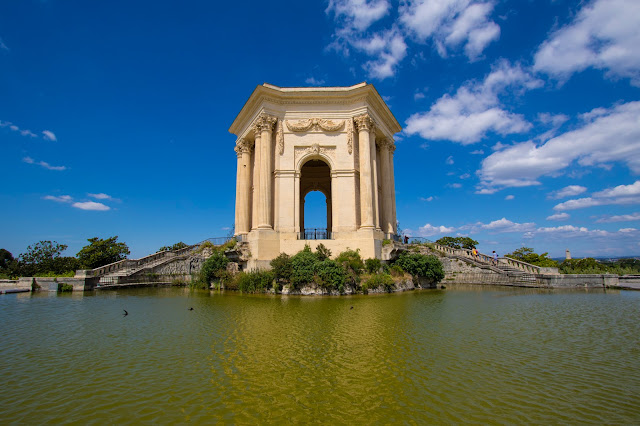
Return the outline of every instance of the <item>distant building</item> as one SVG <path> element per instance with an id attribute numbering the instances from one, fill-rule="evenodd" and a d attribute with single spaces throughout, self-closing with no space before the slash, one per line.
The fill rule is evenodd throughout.
<path id="1" fill-rule="evenodd" d="M 571 254 L 569 249 L 566 249 L 566 252 L 565 259 L 568 260 L 572 259 Z"/>

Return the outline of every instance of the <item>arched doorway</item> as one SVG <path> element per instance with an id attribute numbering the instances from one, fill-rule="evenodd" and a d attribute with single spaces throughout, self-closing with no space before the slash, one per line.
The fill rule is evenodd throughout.
<path id="1" fill-rule="evenodd" d="M 322 160 L 317 159 L 313 159 L 308 161 L 302 166 L 300 174 L 300 234 L 300 239 L 331 239 L 332 217 L 331 176 L 329 165 Z M 326 218 L 326 226 L 315 226 L 325 224 L 319 224 L 315 221 L 305 223 L 305 202 L 308 194 L 312 193 L 311 197 L 314 202 L 309 206 L 315 210 L 312 216 L 315 219 L 322 215 L 317 210 L 322 208 L 322 204 L 317 202 L 317 195 L 315 191 L 322 193 L 326 200 L 325 204 Z M 307 214 L 311 213 L 307 208 Z"/>

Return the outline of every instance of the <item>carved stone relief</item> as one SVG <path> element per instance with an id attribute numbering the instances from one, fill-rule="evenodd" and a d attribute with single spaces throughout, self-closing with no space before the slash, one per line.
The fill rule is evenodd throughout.
<path id="1" fill-rule="evenodd" d="M 344 124 L 344 120 L 336 122 L 328 119 L 311 118 L 309 119 L 299 120 L 295 122 L 287 120 L 286 121 L 287 126 L 290 131 L 295 132 L 305 132 L 311 130 L 321 130 L 329 132 L 337 131 L 341 129 Z"/>

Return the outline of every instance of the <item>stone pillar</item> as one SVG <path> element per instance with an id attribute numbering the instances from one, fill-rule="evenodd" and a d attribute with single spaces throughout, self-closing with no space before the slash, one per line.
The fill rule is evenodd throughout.
<path id="1" fill-rule="evenodd" d="M 391 139 L 389 142 L 389 164 L 390 172 L 389 177 L 390 183 L 391 205 L 392 211 L 391 213 L 392 233 L 395 234 L 397 233 L 397 224 L 396 207 L 395 186 L 394 163 L 393 159 L 394 157 L 395 145 Z"/>
<path id="2" fill-rule="evenodd" d="M 239 140 L 235 149 L 238 156 L 237 189 L 236 194 L 236 214 L 235 235 L 242 235 L 248 233 L 251 225 L 250 220 L 250 206 L 251 182 L 251 176 L 250 172 L 251 166 L 251 143 L 243 139 Z"/>
<path id="3" fill-rule="evenodd" d="M 255 139 L 252 162 L 252 186 L 253 190 L 252 195 L 251 229 L 257 229 L 258 225 L 259 207 L 260 188 L 259 181 L 260 159 L 260 133 L 254 128 Z"/>
<path id="4" fill-rule="evenodd" d="M 377 171 L 378 170 L 377 163 L 376 135 L 375 126 L 372 122 L 370 132 L 371 160 L 372 185 L 373 187 L 373 210 L 374 224 L 376 229 L 380 230 L 380 216 L 378 195 L 378 185 L 379 179 Z"/>
<path id="5" fill-rule="evenodd" d="M 353 118 L 358 129 L 359 141 L 359 156 L 360 178 L 360 203 L 361 213 L 360 228 L 375 228 L 373 212 L 373 197 L 371 161 L 371 150 L 370 133 L 373 123 L 368 114 L 364 114 Z"/>
<path id="6" fill-rule="evenodd" d="M 383 232 L 386 234 L 394 234 L 394 225 L 392 221 L 392 202 L 391 185 L 390 154 L 389 149 L 391 142 L 387 139 L 382 139 L 379 144 L 380 148 L 381 170 L 382 192 L 382 206 L 384 222 L 381 224 Z"/>
<path id="7" fill-rule="evenodd" d="M 272 130 L 276 121 L 275 117 L 269 116 L 263 113 L 257 119 L 255 125 L 255 130 L 256 134 L 260 133 L 260 158 L 258 174 L 259 175 L 258 182 L 259 187 L 258 196 L 258 229 L 273 229 L 272 220 L 272 185 L 273 163 L 271 154 L 272 136 Z"/>

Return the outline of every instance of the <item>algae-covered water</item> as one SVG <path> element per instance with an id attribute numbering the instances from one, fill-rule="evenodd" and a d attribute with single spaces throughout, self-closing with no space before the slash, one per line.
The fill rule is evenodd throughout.
<path id="1" fill-rule="evenodd" d="M 640 292 L 610 291 L 557 291 L 471 286 L 450 286 L 445 290 L 428 290 L 386 295 L 329 297 L 257 296 L 233 293 L 197 292 L 176 288 L 134 289 L 65 295 L 43 293 L 0 295 L 0 418 L 3 424 L 73 423 L 77 424 L 256 423 L 386 424 L 447 423 L 640 423 Z"/>

